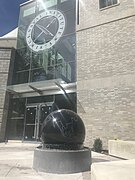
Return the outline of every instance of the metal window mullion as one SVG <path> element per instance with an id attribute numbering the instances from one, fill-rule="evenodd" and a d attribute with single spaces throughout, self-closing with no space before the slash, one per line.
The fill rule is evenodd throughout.
<path id="1" fill-rule="evenodd" d="M 24 123 L 23 134 L 22 141 L 24 141 L 25 137 L 26 125 L 26 114 L 27 108 L 26 110 L 27 102 L 27 97 L 25 101 L 25 106 L 24 119 Z"/>
<path id="2" fill-rule="evenodd" d="M 34 127 L 35 125 L 34 130 L 34 136 L 35 140 L 37 136 L 37 120 L 38 116 L 37 112 L 38 114 L 37 109 L 38 109 L 36 105 L 36 107 L 35 119 L 35 123 Z"/>
<path id="3" fill-rule="evenodd" d="M 36 126 L 37 126 L 36 139 L 37 141 L 39 139 L 39 135 L 40 121 L 41 111 L 42 105 L 40 103 L 39 106 L 37 108 L 37 122 Z"/>
<path id="4" fill-rule="evenodd" d="M 78 26 L 79 24 L 79 12 L 80 14 L 79 9 L 79 0 L 76 0 L 76 22 Z"/>

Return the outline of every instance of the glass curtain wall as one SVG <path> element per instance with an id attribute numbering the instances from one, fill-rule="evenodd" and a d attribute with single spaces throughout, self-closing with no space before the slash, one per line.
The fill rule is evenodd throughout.
<path id="1" fill-rule="evenodd" d="M 15 58 L 14 75 L 12 84 L 19 84 L 31 82 L 42 81 L 60 78 L 68 83 L 76 81 L 76 0 L 36 0 L 24 5 L 22 5 L 20 11 L 19 25 L 16 55 Z"/>
<path id="2" fill-rule="evenodd" d="M 23 5 L 22 5 L 20 9 L 20 13 L 18 29 L 17 46 L 15 57 L 14 69 L 13 76 L 12 85 L 21 84 L 40 81 L 44 81 L 56 79 L 60 79 L 68 83 L 76 82 L 76 0 L 36 0 Z M 8 123 L 7 136 L 11 139 L 36 139 L 40 130 L 40 120 L 45 118 L 46 114 L 57 109 L 63 109 L 61 108 L 70 109 L 76 112 L 76 93 L 72 93 L 70 94 L 65 94 L 45 96 L 41 96 L 29 97 L 13 99 L 10 99 L 10 106 L 8 118 Z M 47 103 L 53 102 L 52 107 Z M 43 113 L 45 115 L 42 117 Z"/>

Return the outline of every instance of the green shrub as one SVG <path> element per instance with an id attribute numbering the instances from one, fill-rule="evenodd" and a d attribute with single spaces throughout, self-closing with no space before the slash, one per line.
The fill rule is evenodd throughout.
<path id="1" fill-rule="evenodd" d="M 101 152 L 102 150 L 102 140 L 99 138 L 98 138 L 94 140 L 93 149 L 95 152 Z"/>

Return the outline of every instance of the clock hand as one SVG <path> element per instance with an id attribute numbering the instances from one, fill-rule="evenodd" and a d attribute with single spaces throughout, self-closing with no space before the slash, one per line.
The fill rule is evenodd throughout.
<path id="1" fill-rule="evenodd" d="M 56 22 L 56 18 L 55 18 L 45 27 L 48 28 L 55 20 Z"/>
<path id="2" fill-rule="evenodd" d="M 39 28 L 41 30 L 42 34 L 44 32 L 47 36 L 48 32 L 47 34 L 46 30 L 44 30 L 42 26 L 37 24 L 35 26 Z"/>
<path id="3" fill-rule="evenodd" d="M 39 37 L 43 34 L 43 31 L 35 38 L 34 43 L 38 38 Z"/>
<path id="4" fill-rule="evenodd" d="M 52 36 L 54 36 L 49 30 L 42 26 L 37 24 L 36 26 L 47 35 L 47 33 L 51 35 Z"/>
<path id="5" fill-rule="evenodd" d="M 48 30 L 45 28 L 44 29 L 53 37 L 55 35 L 53 34 Z"/>

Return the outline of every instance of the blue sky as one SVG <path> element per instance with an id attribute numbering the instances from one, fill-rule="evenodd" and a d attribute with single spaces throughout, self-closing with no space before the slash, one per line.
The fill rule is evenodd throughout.
<path id="1" fill-rule="evenodd" d="M 6 34 L 11 31 L 18 26 L 18 20 L 19 16 L 20 4 L 24 3 L 25 2 L 29 0 L 0 0 L 0 37 Z"/>

